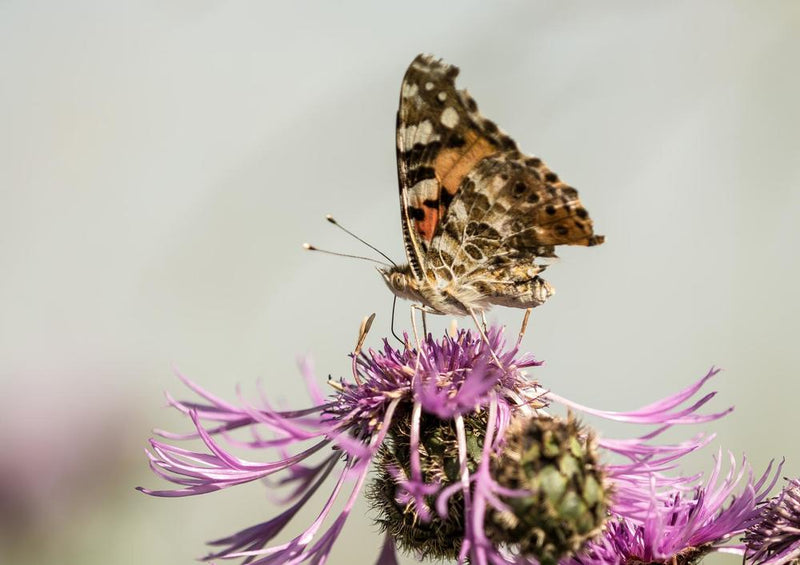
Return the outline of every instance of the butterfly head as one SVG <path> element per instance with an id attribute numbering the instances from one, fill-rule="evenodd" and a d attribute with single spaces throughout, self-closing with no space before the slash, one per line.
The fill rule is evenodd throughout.
<path id="1" fill-rule="evenodd" d="M 422 298 L 418 282 L 412 273 L 409 265 L 400 265 L 387 268 L 380 268 L 378 269 L 387 285 L 394 294 L 401 298 L 419 302 Z"/>

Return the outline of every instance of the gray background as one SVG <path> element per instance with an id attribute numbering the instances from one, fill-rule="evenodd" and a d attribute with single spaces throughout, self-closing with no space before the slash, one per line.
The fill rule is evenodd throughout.
<path id="1" fill-rule="evenodd" d="M 718 447 L 747 455 L 759 473 L 772 457 L 788 456 L 786 474 L 798 475 L 798 213 L 800 209 L 800 77 L 800 6 L 799 2 L 402 2 L 235 3 L 181 0 L 136 2 L 0 2 L 0 409 L 0 559 L 5 563 L 189 563 L 204 552 L 203 542 L 266 519 L 272 513 L 260 484 L 191 499 L 153 500 L 133 491 L 133 485 L 162 486 L 149 474 L 142 451 L 151 426 L 186 429 L 185 423 L 163 407 L 162 389 L 185 395 L 171 372 L 173 364 L 206 387 L 234 400 L 236 383 L 253 399 L 258 378 L 271 394 L 296 407 L 306 403 L 295 355 L 312 353 L 321 377 L 345 375 L 359 320 L 371 311 L 378 314 L 369 345 L 388 333 L 391 296 L 370 264 L 303 253 L 304 240 L 341 251 L 365 251 L 322 219 L 328 212 L 398 260 L 402 258 L 394 156 L 394 119 L 401 75 L 417 52 L 432 52 L 463 68 L 459 84 L 469 88 L 484 112 L 579 190 L 607 244 L 594 249 L 567 249 L 547 274 L 558 294 L 535 314 L 524 346 L 548 363 L 534 375 L 562 395 L 599 408 L 629 409 L 676 391 L 717 365 L 726 369 L 711 385 L 722 392 L 710 408 L 738 407 L 732 415 L 711 427 L 719 439 L 683 467 L 686 472 L 709 468 Z M 363 505 L 357 509 L 330 563 L 372 563 L 380 541 Z M 521 311 L 497 310 L 489 318 L 517 329 Z M 633 433 L 600 423 L 606 434 Z M 406 303 L 397 324 L 408 326 Z M 313 517 L 316 503 L 297 525 Z"/>

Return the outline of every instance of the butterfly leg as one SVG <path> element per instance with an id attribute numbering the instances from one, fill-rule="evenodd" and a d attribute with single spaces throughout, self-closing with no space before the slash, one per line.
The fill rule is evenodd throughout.
<path id="1" fill-rule="evenodd" d="M 525 334 L 532 311 L 532 308 L 527 308 L 522 322 L 518 337 L 517 344 L 516 344 L 518 348 L 521 343 L 522 339 Z"/>
<path id="2" fill-rule="evenodd" d="M 488 347 L 489 347 L 491 355 L 498 367 L 504 368 L 496 353 L 492 347 L 484 328 L 476 315 L 474 310 L 470 309 L 468 311 L 481 337 Z"/>
<path id="3" fill-rule="evenodd" d="M 416 321 L 415 311 L 418 310 L 421 314 L 421 318 L 423 329 L 423 339 L 427 339 L 426 313 L 437 313 L 427 309 L 424 305 L 416 304 L 412 304 L 410 308 L 411 314 L 412 329 L 414 336 L 417 349 L 419 351 L 421 346 L 421 342 Z"/>
<path id="4" fill-rule="evenodd" d="M 416 304 L 412 304 L 410 308 L 411 318 L 412 331 L 414 336 L 417 351 L 419 351 L 421 347 L 421 343 L 417 326 L 416 315 L 415 311 L 422 308 L 422 307 Z"/>
<path id="5" fill-rule="evenodd" d="M 415 310 L 419 309 L 422 310 L 422 307 L 416 304 L 412 304 L 410 308 L 412 329 L 414 336 L 416 348 L 416 356 L 414 374 L 415 375 L 414 380 L 416 380 L 416 376 L 419 372 L 421 359 L 420 357 L 421 349 L 421 345 L 416 319 Z M 406 348 L 408 348 L 408 344 L 406 341 Z"/>
<path id="6" fill-rule="evenodd" d="M 487 319 L 486 321 L 485 312 L 483 311 L 481 311 L 481 320 L 484 332 L 487 332 L 488 330 Z"/>
<path id="7" fill-rule="evenodd" d="M 440 315 L 440 313 L 421 304 L 412 304 L 410 308 L 411 314 L 412 328 L 414 335 L 416 344 L 418 351 L 420 348 L 421 342 L 416 322 L 415 310 L 418 310 L 421 314 L 421 319 L 423 327 L 423 334 L 422 339 L 427 339 L 428 335 L 426 318 L 427 314 L 433 314 Z"/>
<path id="8" fill-rule="evenodd" d="M 412 329 L 414 336 L 417 353 L 415 367 L 415 374 L 419 371 L 420 365 L 420 352 L 422 351 L 420 338 L 417 326 L 416 319 L 415 310 L 419 310 L 421 313 L 421 319 L 423 323 L 423 330 L 425 334 L 424 338 L 427 339 L 426 316 L 428 312 L 435 313 L 437 312 L 428 310 L 424 305 L 416 304 L 412 304 L 410 308 L 411 316 Z M 405 347 L 408 347 L 407 342 Z"/>

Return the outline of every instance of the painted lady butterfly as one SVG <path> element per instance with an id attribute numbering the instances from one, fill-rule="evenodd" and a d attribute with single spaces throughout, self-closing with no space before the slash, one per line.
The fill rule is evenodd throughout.
<path id="1" fill-rule="evenodd" d="M 476 103 L 466 90 L 455 90 L 458 69 L 428 55 L 418 55 L 403 78 L 396 130 L 402 225 L 408 264 L 380 270 L 388 286 L 398 296 L 423 304 L 428 311 L 442 314 L 475 316 L 496 305 L 525 308 L 541 305 L 555 290 L 538 276 L 547 266 L 535 260 L 555 257 L 554 247 L 561 244 L 590 246 L 603 243 L 603 236 L 593 234 L 592 222 L 575 189 L 562 182 L 539 158 L 523 155 L 513 140 L 478 112 Z"/>

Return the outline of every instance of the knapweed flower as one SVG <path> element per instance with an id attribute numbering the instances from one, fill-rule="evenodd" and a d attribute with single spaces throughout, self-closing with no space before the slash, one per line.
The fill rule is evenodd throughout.
<path id="1" fill-rule="evenodd" d="M 524 371 L 541 364 L 528 354 L 518 354 L 518 345 L 507 349 L 500 328 L 491 327 L 485 339 L 467 330 L 437 341 L 428 335 L 416 349 L 408 340 L 400 351 L 384 341 L 383 348 L 354 355 L 352 381 L 331 381 L 333 392 L 327 396 L 317 387 L 308 365 L 303 368 L 315 406 L 289 411 L 275 409 L 265 399 L 260 407 L 230 404 L 180 377 L 204 402 L 179 402 L 168 396 L 170 404 L 192 418 L 196 431 L 186 434 L 158 433 L 168 440 L 201 439 L 206 449 L 195 451 L 153 439 L 148 454 L 154 472 L 182 488 L 172 490 L 142 490 L 151 495 L 172 497 L 207 493 L 283 473 L 283 477 L 271 483 L 291 489 L 285 500 L 287 508 L 275 518 L 211 543 L 222 548 L 206 558 L 240 558 L 255 564 L 324 563 L 373 467 L 376 475 L 367 491 L 377 522 L 388 534 L 378 564 L 395 564 L 395 546 L 420 557 L 447 558 L 474 565 L 552 563 L 575 552 L 600 531 L 609 514 L 644 523 L 654 504 L 667 502 L 663 493 L 653 491 L 654 480 L 664 487 L 683 490 L 692 478 L 663 478 L 680 457 L 705 445 L 711 438 L 700 436 L 670 446 L 653 441 L 671 426 L 709 421 L 729 412 L 703 415 L 698 411 L 715 393 L 694 397 L 715 371 L 679 393 L 636 411 L 619 413 L 593 410 L 562 398 L 527 377 Z M 569 414 L 565 419 L 550 413 L 553 402 L 577 411 L 629 423 L 655 425 L 654 431 L 633 439 L 599 438 Z M 338 467 L 330 495 L 316 519 L 288 542 L 269 545 Z M 263 462 L 246 460 L 232 454 L 223 444 L 239 448 L 276 451 L 279 458 Z M 253 437 L 244 441 L 233 432 L 249 429 Z M 333 508 L 342 495 L 347 498 L 336 516 Z M 606 456 L 618 461 L 604 463 Z"/>
<path id="2" fill-rule="evenodd" d="M 643 564 L 690 565 L 698 562 L 709 553 L 716 551 L 741 554 L 743 546 L 723 545 L 752 525 L 758 514 L 757 505 L 764 500 L 774 485 L 781 467 L 772 474 L 772 463 L 759 479 L 755 481 L 745 460 L 737 473 L 735 460 L 731 455 L 729 473 L 721 479 L 722 457 L 718 456 L 710 477 L 701 485 L 699 476 L 690 480 L 697 485 L 688 489 L 683 485 L 681 489 L 669 484 L 665 489 L 657 476 L 652 477 L 650 493 L 647 499 L 649 506 L 643 517 L 637 518 L 618 513 L 613 509 L 605 533 L 587 545 L 582 552 L 565 561 L 561 565 L 639 565 Z"/>
<path id="3" fill-rule="evenodd" d="M 800 561 L 800 480 L 794 479 L 789 481 L 781 492 L 764 506 L 757 522 L 748 529 L 744 537 L 746 548 L 745 556 L 746 560 L 756 565 L 798 565 Z"/>

